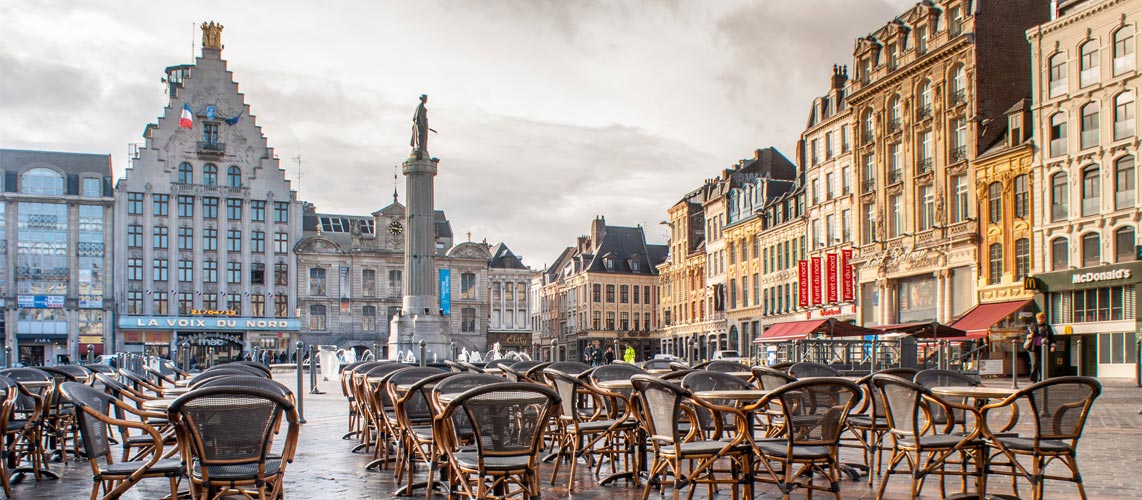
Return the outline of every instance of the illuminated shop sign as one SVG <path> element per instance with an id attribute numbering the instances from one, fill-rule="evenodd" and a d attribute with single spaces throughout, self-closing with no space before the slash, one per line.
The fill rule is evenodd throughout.
<path id="1" fill-rule="evenodd" d="M 118 325 L 120 329 L 147 330 L 193 330 L 216 331 L 300 331 L 300 319 L 275 319 L 244 317 L 179 317 L 157 316 L 126 316 L 119 318 Z"/>

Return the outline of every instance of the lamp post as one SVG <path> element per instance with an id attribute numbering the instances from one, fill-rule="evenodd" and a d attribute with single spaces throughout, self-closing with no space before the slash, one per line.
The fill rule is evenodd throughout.
<path id="1" fill-rule="evenodd" d="M 533 360 L 539 360 L 540 356 L 539 354 L 540 354 L 538 346 L 538 342 L 533 342 L 532 344 L 532 348 L 531 355 Z"/>
<path id="2" fill-rule="evenodd" d="M 90 363 L 89 364 L 94 362 L 94 347 L 92 344 L 88 344 L 87 349 L 87 363 Z"/>
<path id="3" fill-rule="evenodd" d="M 550 342 L 550 348 L 549 361 L 553 363 L 554 361 L 555 363 L 556 342 L 557 344 L 556 339 L 552 338 Z"/>

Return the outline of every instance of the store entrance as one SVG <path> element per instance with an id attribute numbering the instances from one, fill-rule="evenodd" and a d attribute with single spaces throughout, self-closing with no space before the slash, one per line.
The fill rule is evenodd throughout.
<path id="1" fill-rule="evenodd" d="M 37 366 L 43 366 L 45 363 L 45 347 L 42 345 L 20 345 L 18 360 L 21 365 L 26 367 Z"/>
<path id="2" fill-rule="evenodd" d="M 179 332 L 178 337 L 178 344 L 180 349 L 185 345 L 189 347 L 190 357 L 189 363 L 191 370 L 200 370 L 223 363 L 238 360 L 242 354 L 243 346 L 242 334 L 218 333 L 199 332 L 185 333 Z"/>

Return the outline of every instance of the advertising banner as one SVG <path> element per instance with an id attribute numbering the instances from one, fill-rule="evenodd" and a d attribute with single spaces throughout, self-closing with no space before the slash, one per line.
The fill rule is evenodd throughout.
<path id="1" fill-rule="evenodd" d="M 811 278 L 811 289 L 813 305 L 820 305 L 822 302 L 822 259 L 819 257 L 812 257 L 811 260 L 812 265 Z"/>
<path id="2" fill-rule="evenodd" d="M 17 302 L 19 308 L 34 308 L 38 309 L 51 308 L 63 308 L 64 304 L 65 296 L 59 295 L 18 295 Z"/>
<path id="3" fill-rule="evenodd" d="M 451 291 L 450 269 L 439 269 L 439 295 L 441 314 L 446 316 L 450 314 L 450 299 Z"/>
<path id="4" fill-rule="evenodd" d="M 798 260 L 798 301 L 800 307 L 808 307 L 810 304 L 810 288 L 809 265 L 809 260 Z"/>
<path id="5" fill-rule="evenodd" d="M 350 268 L 346 266 L 340 267 L 339 280 L 339 288 L 340 308 L 342 313 L 350 313 L 351 287 Z"/>
<path id="6" fill-rule="evenodd" d="M 841 299 L 843 301 L 850 302 L 854 300 L 854 271 L 851 262 L 853 251 L 852 249 L 844 249 L 841 253 Z"/>
<path id="7" fill-rule="evenodd" d="M 838 300 L 838 256 L 835 252 L 827 254 L 826 270 L 828 290 L 827 291 L 827 303 L 836 303 Z"/>

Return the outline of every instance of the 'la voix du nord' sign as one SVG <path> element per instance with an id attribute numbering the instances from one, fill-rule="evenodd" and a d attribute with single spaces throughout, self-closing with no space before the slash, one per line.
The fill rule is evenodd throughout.
<path id="1" fill-rule="evenodd" d="M 300 319 L 275 319 L 244 317 L 180 317 L 158 316 L 124 316 L 119 318 L 118 325 L 120 329 L 145 330 L 192 330 L 215 331 L 300 331 Z"/>

